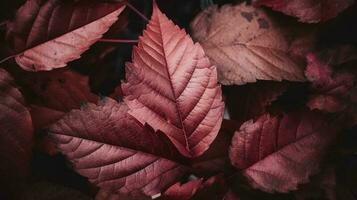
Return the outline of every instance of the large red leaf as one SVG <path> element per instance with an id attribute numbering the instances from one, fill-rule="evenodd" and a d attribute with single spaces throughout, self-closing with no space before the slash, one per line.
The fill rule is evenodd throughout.
<path id="1" fill-rule="evenodd" d="M 119 104 L 115 101 L 111 99 L 106 99 L 97 106 L 90 103 L 84 110 L 74 110 L 59 121 L 50 127 L 50 131 L 55 140 L 58 144 L 58 148 L 73 162 L 75 170 L 82 175 L 88 177 L 90 181 L 102 188 L 107 190 L 116 192 L 120 194 L 135 196 L 144 194 L 148 196 L 152 196 L 162 191 L 178 180 L 185 170 L 182 165 L 170 159 L 171 158 L 179 159 L 179 154 L 171 144 L 164 136 L 149 129 L 143 126 L 131 116 L 127 113 L 128 107 L 124 104 Z"/>
<path id="2" fill-rule="evenodd" d="M 55 68 L 65 67 L 68 62 L 76 59 L 103 35 L 116 20 L 118 16 L 125 7 L 123 3 L 105 3 L 92 0 L 71 1 L 51 0 L 29 0 L 19 9 L 14 20 L 8 26 L 7 39 L 11 44 L 16 61 L 24 70 L 34 71 L 51 70 Z"/>
<path id="3" fill-rule="evenodd" d="M 288 15 L 293 16 L 299 18 L 299 21 L 303 22 L 312 23 L 316 23 L 321 21 L 323 22 L 333 18 L 337 16 L 341 12 L 353 4 L 355 0 L 288 0 L 290 1 L 284 0 L 253 0 L 253 4 L 257 6 L 263 5 L 270 7 L 274 10 L 282 12 Z"/>
<path id="4" fill-rule="evenodd" d="M 257 9 L 245 3 L 242 3 L 234 6 L 230 5 L 225 5 L 221 7 L 214 6 L 210 7 L 198 14 L 191 24 L 193 37 L 200 42 L 207 55 L 217 67 L 220 83 L 227 85 L 241 85 L 259 80 L 267 80 L 280 81 L 284 80 L 297 81 L 302 81 L 305 79 L 303 75 L 303 64 L 300 59 L 295 59 L 296 55 L 290 54 L 298 54 L 302 48 L 291 40 L 298 37 L 298 35 L 295 27 L 288 29 L 284 28 L 275 20 L 262 9 Z"/>
<path id="5" fill-rule="evenodd" d="M 286 192 L 297 189 L 298 184 L 307 183 L 309 176 L 315 173 L 319 170 L 319 164 L 331 140 L 335 137 L 336 129 L 324 115 L 308 111 L 302 111 L 300 112 L 294 112 L 275 117 L 268 114 L 263 115 L 254 121 L 248 121 L 241 126 L 240 130 L 236 132 L 232 140 L 230 151 L 230 156 L 232 164 L 236 167 L 243 170 L 243 174 L 247 177 L 253 186 L 268 192 L 278 191 L 279 192 Z"/>
<path id="6" fill-rule="evenodd" d="M 5 199 L 11 199 L 12 194 L 6 198 L 6 193 L 10 193 L 14 188 L 18 184 L 27 176 L 30 168 L 30 164 L 32 143 L 32 125 L 30 113 L 26 108 L 24 104 L 24 100 L 19 90 L 13 85 L 13 81 L 9 74 L 4 70 L 0 68 L 0 158 L 1 162 L 0 167 L 0 185 L 1 187 L 0 198 Z"/>
<path id="7" fill-rule="evenodd" d="M 176 26 L 154 5 L 152 17 L 142 37 L 140 38 L 138 46 L 134 48 L 132 58 L 132 63 L 128 63 L 126 67 L 127 71 L 127 83 L 123 84 L 123 91 L 126 96 L 124 100 L 130 108 L 130 114 L 143 123 L 147 123 L 156 130 L 160 130 L 166 134 L 181 153 L 188 157 L 195 157 L 200 155 L 207 150 L 219 131 L 222 119 L 224 105 L 222 101 L 220 86 L 217 85 L 217 75 L 215 66 L 211 65 L 203 50 L 199 44 L 194 44 L 190 37 Z"/>

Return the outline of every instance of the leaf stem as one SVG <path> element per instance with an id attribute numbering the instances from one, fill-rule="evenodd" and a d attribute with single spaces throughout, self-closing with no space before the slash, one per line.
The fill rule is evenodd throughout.
<path id="1" fill-rule="evenodd" d="M 119 43 L 138 43 L 138 40 L 122 39 L 100 39 L 99 42 L 104 42 Z"/>
<path id="2" fill-rule="evenodd" d="M 0 64 L 1 64 L 11 59 L 12 58 L 16 57 L 18 55 L 13 55 L 9 56 L 1 60 L 0 59 Z"/>
<path id="3" fill-rule="evenodd" d="M 125 4 L 133 11 L 137 14 L 143 19 L 147 22 L 150 20 L 142 13 L 138 10 L 132 5 L 128 2 Z"/>

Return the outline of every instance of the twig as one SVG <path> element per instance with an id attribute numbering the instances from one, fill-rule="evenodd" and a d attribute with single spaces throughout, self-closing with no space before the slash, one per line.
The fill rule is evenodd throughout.
<path id="1" fill-rule="evenodd" d="M 119 43 L 138 43 L 138 40 L 122 39 L 100 39 L 99 42 L 104 42 Z"/>
<path id="2" fill-rule="evenodd" d="M 0 59 L 0 64 L 1 64 L 11 59 L 12 58 L 16 57 L 18 55 L 13 55 L 9 56 L 1 60 Z"/>
<path id="3" fill-rule="evenodd" d="M 126 5 L 137 14 L 146 21 L 148 22 L 150 20 L 148 18 L 133 6 L 128 2 L 127 1 Z"/>

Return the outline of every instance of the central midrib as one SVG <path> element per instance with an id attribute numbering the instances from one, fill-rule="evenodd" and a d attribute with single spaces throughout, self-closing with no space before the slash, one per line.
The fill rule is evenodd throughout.
<path id="1" fill-rule="evenodd" d="M 168 66 L 169 66 L 167 61 L 166 56 L 164 44 L 162 30 L 160 19 L 159 15 L 157 15 L 158 19 L 159 30 L 161 38 L 162 48 L 164 58 L 166 66 L 165 70 L 166 68 L 167 75 L 169 79 L 170 85 L 174 99 L 176 109 L 177 113 L 179 116 L 179 118 L 183 133 L 185 139 L 186 149 L 189 153 L 190 151 L 190 149 L 187 136 L 187 132 L 186 132 L 184 124 L 182 120 L 182 114 L 179 108 L 176 95 L 175 96 L 175 91 L 172 83 L 172 79 L 169 72 Z M 179 67 L 178 65 L 177 67 Z"/>

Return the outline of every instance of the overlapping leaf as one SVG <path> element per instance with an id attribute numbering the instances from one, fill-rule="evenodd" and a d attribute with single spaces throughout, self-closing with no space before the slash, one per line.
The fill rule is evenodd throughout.
<path id="1" fill-rule="evenodd" d="M 178 153 L 168 140 L 163 136 L 143 126 L 131 116 L 127 113 L 128 107 L 124 104 L 119 104 L 115 101 L 110 99 L 106 99 L 98 105 L 90 104 L 83 110 L 74 110 L 49 128 L 55 140 L 58 144 L 58 148 L 73 162 L 75 170 L 82 175 L 87 177 L 92 182 L 104 189 L 125 195 L 136 196 L 145 195 L 150 197 L 159 193 L 177 181 L 185 171 L 185 167 L 177 162 L 169 159 L 172 158 L 179 159 Z"/>
<path id="2" fill-rule="evenodd" d="M 285 36 L 285 31 L 274 22 L 263 10 L 252 7 L 245 4 L 240 4 L 235 6 L 225 5 L 220 8 L 213 6 L 200 13 L 191 24 L 193 31 L 193 37 L 198 40 L 211 60 L 217 66 L 220 83 L 228 85 L 235 84 L 239 85 L 260 80 L 270 80 L 279 81 L 283 80 L 300 81 L 304 81 L 303 70 L 303 65 L 289 55 L 289 41 Z"/>
<path id="3" fill-rule="evenodd" d="M 138 46 L 134 48 L 132 58 L 132 63 L 128 63 L 126 67 L 126 73 L 127 82 L 122 85 L 124 94 L 127 95 L 124 100 L 128 105 L 130 109 L 129 113 L 143 123 L 147 123 L 156 130 L 160 130 L 166 134 L 181 153 L 188 157 L 195 157 L 200 155 L 206 151 L 215 138 L 219 130 L 222 119 L 224 105 L 222 99 L 220 86 L 217 85 L 217 76 L 215 66 L 211 65 L 203 50 L 199 44 L 194 44 L 190 37 L 176 26 L 154 5 L 152 18 L 143 35 L 140 39 Z"/>
<path id="4" fill-rule="evenodd" d="M 299 21 L 303 22 L 312 23 L 323 22 L 333 18 L 337 16 L 341 12 L 353 4 L 355 0 L 292 0 L 288 1 L 284 0 L 253 0 L 253 4 L 257 6 L 263 5 L 269 7 L 270 7 L 274 10 L 282 12 L 285 14 L 299 18 Z"/>
<path id="5" fill-rule="evenodd" d="M 68 62 L 76 59 L 102 36 L 117 19 L 118 15 L 121 13 L 125 6 L 121 3 L 105 3 L 92 0 L 71 1 L 51 0 L 29 0 L 19 9 L 14 20 L 8 24 L 7 40 L 12 46 L 16 61 L 23 69 L 30 71 L 46 71 L 66 66 Z"/>
<path id="6" fill-rule="evenodd" d="M 254 121 L 248 121 L 241 126 L 240 130 L 235 133 L 230 150 L 230 156 L 232 164 L 236 167 L 243 170 L 243 174 L 247 177 L 253 186 L 268 192 L 287 192 L 292 190 L 296 190 L 299 184 L 308 182 L 309 176 L 315 173 L 319 170 L 319 164 L 325 153 L 327 148 L 331 141 L 335 136 L 337 127 L 334 127 L 324 115 L 308 111 L 302 111 L 298 112 L 294 112 L 275 117 L 268 114 L 263 115 Z"/>
<path id="7" fill-rule="evenodd" d="M 0 158 L 1 162 L 0 169 L 0 183 L 1 187 L 0 198 L 7 199 L 16 198 L 11 193 L 17 190 L 17 185 L 21 184 L 21 183 L 28 174 L 30 169 L 30 165 L 32 142 L 32 134 L 33 134 L 31 118 L 30 114 L 24 104 L 24 100 L 19 90 L 13 85 L 13 81 L 10 75 L 4 70 L 0 68 Z"/>

